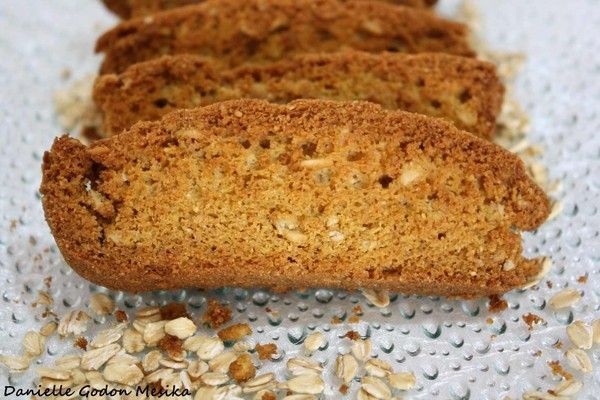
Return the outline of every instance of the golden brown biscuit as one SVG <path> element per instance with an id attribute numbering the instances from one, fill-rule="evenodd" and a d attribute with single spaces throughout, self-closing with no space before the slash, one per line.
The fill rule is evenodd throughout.
<path id="1" fill-rule="evenodd" d="M 371 287 L 418 294 L 473 297 L 497 294 L 523 285 L 540 271 L 541 259 L 523 259 L 520 231 L 535 229 L 546 219 L 549 209 L 546 194 L 527 176 L 522 160 L 499 146 L 459 130 L 443 120 L 400 111 L 387 111 L 372 103 L 303 100 L 280 106 L 258 100 L 236 100 L 169 114 L 159 121 L 138 123 L 126 132 L 87 146 L 67 136 L 58 139 L 44 157 L 41 191 L 46 218 L 64 258 L 82 277 L 111 288 L 134 292 L 189 287 L 339 287 L 344 288 Z"/>
<path id="2" fill-rule="evenodd" d="M 346 47 L 371 52 L 389 51 L 410 53 L 429 52 L 443 52 L 457 55 L 470 56 L 474 54 L 468 43 L 467 30 L 464 25 L 443 19 L 426 10 L 392 5 L 381 2 L 354 0 L 343 2 L 336 0 L 245 0 L 209 0 L 203 3 L 161 12 L 148 17 L 138 18 L 123 22 L 101 36 L 96 43 L 96 51 L 106 54 L 100 73 L 121 72 L 134 63 L 156 58 L 162 55 L 187 53 L 213 57 L 221 62 L 224 66 L 231 67 L 246 63 L 265 63 L 287 58 L 296 54 L 312 52 L 334 52 Z"/>
<path id="3" fill-rule="evenodd" d="M 203 2 L 205 0 L 102 0 L 107 8 L 122 18 L 127 19 L 134 17 L 147 16 L 162 11 L 184 6 Z M 379 0 L 397 4 L 421 8 L 433 6 L 438 0 Z"/>
<path id="4" fill-rule="evenodd" d="M 460 128 L 489 139 L 494 131 L 496 118 L 501 108 L 504 88 L 492 64 L 474 59 L 437 53 L 411 55 L 395 53 L 376 54 L 353 51 L 337 53 L 300 55 L 288 60 L 265 65 L 241 67 L 233 70 L 223 70 L 211 59 L 190 55 L 165 56 L 161 58 L 133 65 L 120 75 L 108 74 L 100 76 L 94 87 L 94 100 L 103 114 L 103 129 L 107 135 L 117 134 L 140 120 L 155 120 L 176 109 L 192 108 L 235 98 L 259 98 L 282 104 L 300 98 L 317 98 L 337 100 L 368 100 L 390 109 L 399 109 L 447 118 Z"/>

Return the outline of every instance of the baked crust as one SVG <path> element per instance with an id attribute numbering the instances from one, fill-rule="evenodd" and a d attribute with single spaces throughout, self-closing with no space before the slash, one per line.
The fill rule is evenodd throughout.
<path id="1" fill-rule="evenodd" d="M 258 98 L 277 103 L 285 103 L 302 98 L 313 98 L 339 100 L 366 100 L 382 105 L 388 109 L 399 109 L 448 119 L 458 127 L 488 139 L 492 137 L 503 100 L 504 87 L 497 75 L 494 65 L 483 61 L 438 53 L 425 53 L 414 55 L 391 53 L 376 54 L 354 51 L 343 51 L 337 53 L 300 55 L 287 60 L 260 66 L 245 66 L 230 70 L 220 69 L 215 61 L 209 58 L 184 54 L 164 57 L 133 65 L 120 75 L 108 74 L 100 76 L 96 82 L 93 94 L 94 100 L 103 114 L 103 130 L 106 135 L 114 135 L 140 121 L 157 119 L 174 110 L 208 105 L 220 101 L 243 98 Z"/>
<path id="2" fill-rule="evenodd" d="M 101 73 L 118 73 L 135 63 L 155 58 L 162 55 L 187 53 L 213 57 L 229 67 L 247 63 L 265 63 L 287 58 L 296 54 L 315 52 L 333 52 L 345 48 L 374 52 L 389 51 L 410 53 L 429 52 L 441 52 L 465 56 L 474 56 L 467 39 L 467 28 L 462 24 L 443 19 L 426 10 L 383 3 L 375 1 L 353 0 L 342 2 L 335 0 L 209 0 L 200 4 L 183 7 L 158 13 L 149 17 L 137 18 L 123 22 L 102 35 L 96 43 L 96 51 L 106 53 L 101 68 Z"/>
<path id="3" fill-rule="evenodd" d="M 141 17 L 151 15 L 161 11 L 168 10 L 174 8 L 203 2 L 205 0 L 102 0 L 107 8 L 120 17 L 124 19 L 128 19 L 134 17 Z M 379 0 L 395 4 L 421 8 L 430 7 L 437 3 L 437 0 Z"/>
<path id="4" fill-rule="evenodd" d="M 124 133 L 86 145 L 66 136 L 57 139 L 44 157 L 41 191 L 45 216 L 64 258 L 80 274 L 90 281 L 110 288 L 135 292 L 188 287 L 209 288 L 227 286 L 287 288 L 310 287 L 385 288 L 407 293 L 461 297 L 475 297 L 498 294 L 523 285 L 539 273 L 542 259 L 523 259 L 520 231 L 536 229 L 550 212 L 545 194 L 527 175 L 521 159 L 498 146 L 459 130 L 442 120 L 400 111 L 388 111 L 367 102 L 296 101 L 284 106 L 257 100 L 234 100 L 196 109 L 173 112 L 159 121 L 138 123 Z"/>

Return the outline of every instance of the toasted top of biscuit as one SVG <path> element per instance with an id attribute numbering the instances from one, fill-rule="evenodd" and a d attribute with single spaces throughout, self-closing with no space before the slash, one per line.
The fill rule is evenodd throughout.
<path id="1" fill-rule="evenodd" d="M 102 0 L 106 7 L 123 19 L 128 19 L 134 17 L 148 16 L 158 12 L 184 6 L 203 2 L 204 0 Z M 385 1 L 390 3 L 422 8 L 434 5 L 438 1 L 434 0 L 379 0 Z"/>
<path id="2" fill-rule="evenodd" d="M 239 98 L 259 98 L 282 104 L 300 98 L 316 98 L 338 100 L 367 100 L 391 109 L 398 109 L 446 118 L 460 128 L 489 139 L 495 130 L 495 122 L 501 108 L 504 88 L 492 64 L 474 59 L 438 53 L 407 54 L 393 53 L 374 54 L 349 50 L 335 53 L 297 55 L 291 59 L 258 66 L 245 66 L 229 70 L 221 69 L 214 59 L 186 54 L 163 57 L 133 65 L 121 74 L 108 74 L 100 76 L 94 87 L 94 99 L 103 114 L 103 130 L 108 135 L 117 134 L 139 121 L 158 119 L 173 110 L 207 105 L 220 101 Z"/>
<path id="3" fill-rule="evenodd" d="M 443 19 L 426 10 L 388 4 L 376 1 L 351 0 L 344 2 L 336 0 L 209 0 L 200 4 L 175 9 L 123 22 L 101 36 L 97 41 L 96 50 L 106 54 L 100 73 L 123 72 L 129 65 L 168 54 L 188 53 L 213 57 L 229 67 L 247 63 L 264 63 L 282 59 L 295 54 L 314 52 L 333 52 L 345 48 L 374 52 L 388 51 L 413 53 L 426 52 L 443 52 L 457 55 L 470 56 L 474 54 L 468 43 L 467 30 L 464 25 Z"/>

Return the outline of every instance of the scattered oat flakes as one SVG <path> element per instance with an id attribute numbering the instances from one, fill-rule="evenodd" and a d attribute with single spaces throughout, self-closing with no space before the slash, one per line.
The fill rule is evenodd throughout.
<path id="1" fill-rule="evenodd" d="M 159 364 L 165 367 L 176 370 L 180 369 L 184 369 L 188 367 L 189 363 L 187 360 L 177 361 L 172 360 L 163 358 L 164 359 L 159 360 Z"/>
<path id="2" fill-rule="evenodd" d="M 587 373 L 592 373 L 593 367 L 591 361 L 587 353 L 580 349 L 569 349 L 566 353 L 566 357 L 568 361 L 570 366 L 575 369 Z"/>
<path id="3" fill-rule="evenodd" d="M 133 386 L 139 383 L 143 379 L 144 375 L 138 366 L 133 364 L 115 363 L 106 366 L 103 371 L 103 376 L 106 381 L 111 382 L 119 383 L 128 386 Z"/>
<path id="4" fill-rule="evenodd" d="M 212 359 L 221 353 L 224 349 L 224 345 L 220 338 L 216 336 L 212 337 L 204 336 L 200 336 L 200 343 L 196 352 L 199 358 L 206 361 Z"/>
<path id="5" fill-rule="evenodd" d="M 320 375 L 323 371 L 323 367 L 319 363 L 308 358 L 303 358 L 298 357 L 294 358 L 290 358 L 286 364 L 287 368 L 293 376 L 296 376 L 305 374 L 312 373 Z"/>
<path id="6" fill-rule="evenodd" d="M 97 370 L 106 362 L 115 355 L 121 350 L 121 346 L 117 344 L 112 344 L 105 347 L 89 350 L 85 353 L 83 355 L 81 359 L 81 367 L 85 370 Z"/>
<path id="7" fill-rule="evenodd" d="M 383 360 L 373 358 L 367 361 L 365 365 L 365 369 L 368 375 L 380 378 L 383 378 L 394 372 L 390 364 Z"/>
<path id="8" fill-rule="evenodd" d="M 324 383 L 321 377 L 317 375 L 313 374 L 304 374 L 291 378 L 287 383 L 287 387 L 292 391 L 296 393 L 305 394 L 319 394 L 323 392 L 324 388 Z"/>
<path id="9" fill-rule="evenodd" d="M 306 337 L 304 342 L 304 346 L 305 350 L 309 353 L 313 353 L 326 344 L 325 336 L 320 332 L 315 332 Z"/>
<path id="10" fill-rule="evenodd" d="M 25 370 L 29 368 L 30 362 L 30 358 L 26 356 L 1 355 L 0 355 L 0 363 L 4 364 L 11 372 L 20 372 Z"/>
<path id="11" fill-rule="evenodd" d="M 101 316 L 106 315 L 111 315 L 114 309 L 114 302 L 105 294 L 101 293 L 97 293 L 92 295 L 90 299 L 90 307 L 96 314 Z"/>
<path id="12" fill-rule="evenodd" d="M 363 340 L 358 340 L 353 343 L 351 349 L 353 354 L 358 360 L 363 362 L 367 361 L 370 357 L 372 350 L 372 344 L 370 339 Z"/>
<path id="13" fill-rule="evenodd" d="M 136 329 L 128 328 L 123 332 L 122 340 L 122 344 L 124 349 L 129 353 L 135 353 L 143 351 L 145 347 L 145 342 L 144 342 L 142 334 L 135 330 Z"/>
<path id="14" fill-rule="evenodd" d="M 558 397 L 549 393 L 540 391 L 529 391 L 523 394 L 523 400 L 568 400 L 568 398 L 562 397 Z"/>
<path id="15" fill-rule="evenodd" d="M 121 323 L 115 327 L 109 328 L 99 332 L 90 343 L 90 346 L 95 348 L 104 347 L 108 345 L 116 342 L 120 340 L 122 336 L 125 325 Z"/>
<path id="16" fill-rule="evenodd" d="M 571 288 L 567 288 L 562 290 L 554 295 L 550 298 L 549 303 L 554 309 L 561 309 L 573 306 L 575 304 L 581 299 L 581 295 L 579 291 L 575 289 Z"/>
<path id="17" fill-rule="evenodd" d="M 45 350 L 45 344 L 46 340 L 45 336 L 37 332 L 33 331 L 28 331 L 23 339 L 23 345 L 26 355 L 34 357 L 40 356 Z"/>
<path id="18" fill-rule="evenodd" d="M 599 320 L 595 320 L 592 324 L 593 340 L 594 344 L 600 344 L 600 318 Z"/>
<path id="19" fill-rule="evenodd" d="M 204 384 L 211 386 L 218 386 L 223 384 L 229 381 L 229 377 L 225 374 L 216 372 L 205 372 L 200 378 Z"/>
<path id="20" fill-rule="evenodd" d="M 362 289 L 361 290 L 363 294 L 371 303 L 377 307 L 383 308 L 388 306 L 390 302 L 389 294 L 387 290 Z"/>
<path id="21" fill-rule="evenodd" d="M 91 75 L 74 82 L 66 89 L 58 91 L 54 94 L 54 103 L 60 124 L 68 131 L 76 131 L 86 127 L 100 127 L 102 123 L 102 116 L 91 97 L 95 76 Z"/>
<path id="22" fill-rule="evenodd" d="M 181 317 L 168 321 L 165 325 L 165 332 L 170 335 L 174 336 L 180 339 L 185 339 L 193 335 L 196 331 L 196 325 L 189 318 L 185 317 Z"/>
<path id="23" fill-rule="evenodd" d="M 357 394 L 357 400 L 376 400 L 376 398 L 367 393 L 364 389 L 360 388 Z"/>
<path id="24" fill-rule="evenodd" d="M 341 379 L 345 384 L 349 384 L 355 377 L 358 371 L 358 364 L 356 360 L 353 356 L 349 354 L 337 356 L 336 363 L 335 372 L 337 377 Z"/>
<path id="25" fill-rule="evenodd" d="M 67 370 L 72 370 L 80 367 L 81 357 L 78 355 L 69 355 L 61 357 L 55 361 L 55 366 L 62 369 Z"/>
<path id="26" fill-rule="evenodd" d="M 54 301 L 52 297 L 48 292 L 43 290 L 39 290 L 38 293 L 38 297 L 36 301 L 33 305 L 35 306 L 40 305 L 51 306 L 54 302 Z"/>
<path id="27" fill-rule="evenodd" d="M 145 325 L 143 333 L 143 338 L 147 345 L 151 346 L 155 346 L 166 334 L 164 328 L 167 321 L 158 321 L 156 322 L 151 322 Z"/>
<path id="28" fill-rule="evenodd" d="M 273 373 L 268 373 L 256 377 L 248 381 L 243 384 L 242 389 L 243 393 L 253 393 L 257 392 L 261 390 L 265 390 L 270 389 L 274 387 L 276 383 L 275 381 L 275 377 Z"/>
<path id="29" fill-rule="evenodd" d="M 128 354 L 123 350 L 120 350 L 116 355 L 112 357 L 108 360 L 106 365 L 114 364 L 117 363 L 134 364 L 138 364 L 141 362 L 140 361 L 136 356 Z"/>
<path id="30" fill-rule="evenodd" d="M 227 373 L 231 364 L 239 357 L 235 352 L 231 351 L 224 351 L 208 362 L 209 370 L 215 372 Z"/>
<path id="31" fill-rule="evenodd" d="M 583 386 L 582 382 L 578 380 L 564 380 L 561 382 L 551 390 L 549 390 L 549 393 L 558 396 L 574 396 L 580 391 Z"/>
<path id="32" fill-rule="evenodd" d="M 53 322 L 49 322 L 43 326 L 40 330 L 40 334 L 41 334 L 46 337 L 50 336 L 56 332 L 58 325 L 57 323 L 52 321 Z"/>
<path id="33" fill-rule="evenodd" d="M 317 399 L 314 395 L 304 394 L 294 394 L 283 397 L 283 400 L 315 400 Z"/>
<path id="34" fill-rule="evenodd" d="M 378 378 L 370 376 L 364 376 L 361 381 L 361 389 L 365 391 L 368 394 L 378 399 L 386 399 L 386 400 L 391 398 L 391 391 L 387 385 L 383 381 Z"/>
<path id="35" fill-rule="evenodd" d="M 144 357 L 142 361 L 142 367 L 144 372 L 148 373 L 156 370 L 159 368 L 161 359 L 162 359 L 162 355 L 159 350 L 154 350 L 147 353 Z"/>
<path id="36" fill-rule="evenodd" d="M 76 310 L 70 312 L 63 317 L 59 323 L 57 329 L 60 336 L 65 337 L 71 335 L 79 335 L 83 333 L 87 330 L 90 318 L 88 314 L 80 310 Z"/>
<path id="37" fill-rule="evenodd" d="M 572 343 L 580 349 L 590 349 L 593 344 L 593 335 L 591 327 L 584 323 L 583 321 L 578 320 L 573 322 L 566 328 L 567 334 L 570 339 Z"/>
<path id="38" fill-rule="evenodd" d="M 416 377 L 414 373 L 410 372 L 401 372 L 397 373 L 391 374 L 388 377 L 391 386 L 397 389 L 402 390 L 410 390 L 415 386 L 416 382 Z"/>

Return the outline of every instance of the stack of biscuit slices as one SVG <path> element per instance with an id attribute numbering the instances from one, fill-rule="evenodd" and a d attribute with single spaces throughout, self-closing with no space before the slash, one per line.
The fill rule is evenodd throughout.
<path id="1" fill-rule="evenodd" d="M 500 294 L 536 281 L 548 263 L 542 258 L 524 258 L 521 233 L 537 229 L 549 215 L 549 203 L 544 191 L 533 182 L 519 158 L 493 142 L 505 90 L 494 65 L 479 59 L 469 44 L 467 27 L 436 15 L 429 0 L 103 0 L 123 21 L 99 37 L 95 50 L 105 55 L 93 89 L 93 99 L 102 115 L 101 139 L 87 145 L 69 136 L 58 137 L 44 158 L 41 192 L 47 221 L 66 261 L 84 278 L 106 287 L 134 292 L 191 287 L 214 288 L 226 286 L 263 287 L 279 290 L 308 287 L 377 288 L 416 294 L 471 298 Z"/>

